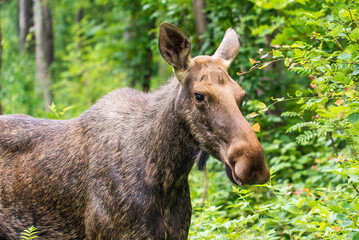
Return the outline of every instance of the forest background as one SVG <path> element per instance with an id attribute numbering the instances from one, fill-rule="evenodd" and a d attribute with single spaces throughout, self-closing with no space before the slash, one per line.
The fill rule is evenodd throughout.
<path id="1" fill-rule="evenodd" d="M 1 0 L 0 51 L 0 114 L 24 113 L 40 118 L 68 119 L 78 116 L 98 99 L 113 89 L 128 86 L 144 91 L 152 91 L 165 82 L 172 74 L 171 68 L 161 59 L 157 46 L 158 25 L 165 21 L 179 26 L 190 38 L 192 45 L 192 56 L 203 54 L 212 55 L 223 37 L 225 30 L 231 26 L 238 33 L 241 46 L 237 57 L 230 67 L 230 74 L 246 91 L 251 98 L 244 104 L 243 113 L 252 124 L 263 146 L 266 160 L 272 172 L 271 182 L 263 185 L 239 187 L 230 184 L 219 161 L 210 158 L 205 173 L 193 168 L 190 179 L 193 213 L 189 239 L 359 239 L 359 166 L 358 162 L 359 120 L 359 2 L 355 0 L 241 0 L 77 0 Z M 206 186 L 206 175 L 209 179 L 208 190 Z"/>

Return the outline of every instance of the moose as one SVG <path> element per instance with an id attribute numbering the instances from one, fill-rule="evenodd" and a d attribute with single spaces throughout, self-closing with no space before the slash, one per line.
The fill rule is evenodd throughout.
<path id="1" fill-rule="evenodd" d="M 220 45 L 214 55 L 191 57 L 191 46 L 188 37 L 177 27 L 168 23 L 162 23 L 159 27 L 158 47 L 163 59 L 173 67 L 174 77 L 153 93 L 144 93 L 128 88 L 118 89 L 103 97 L 77 118 L 69 120 L 50 120 L 38 119 L 22 114 L 0 116 L 0 239 L 19 239 L 19 234 L 31 225 L 37 226 L 41 239 L 187 239 L 192 211 L 190 199 L 188 176 L 195 162 L 195 155 L 205 152 L 223 162 L 228 178 L 234 183 L 240 185 L 244 184 L 265 183 L 270 175 L 264 159 L 263 150 L 254 131 L 240 111 L 246 93 L 228 74 L 227 69 L 239 50 L 238 36 L 233 29 L 228 29 Z"/>

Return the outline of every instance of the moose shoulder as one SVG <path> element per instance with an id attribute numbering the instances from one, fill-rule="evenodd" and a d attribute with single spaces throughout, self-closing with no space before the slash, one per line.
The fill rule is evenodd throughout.
<path id="1" fill-rule="evenodd" d="M 173 66 L 175 77 L 154 93 L 146 94 L 128 88 L 116 90 L 103 97 L 93 106 L 76 119 L 62 121 L 50 120 L 38 120 L 25 115 L 0 116 L 0 239 L 18 239 L 20 232 L 32 225 L 38 228 L 40 236 L 45 239 L 187 239 L 191 215 L 188 175 L 194 163 L 194 154 L 202 149 L 223 162 L 229 179 L 237 184 L 265 183 L 269 178 L 269 171 L 263 157 L 263 150 L 253 130 L 241 113 L 240 109 L 245 93 L 237 83 L 231 79 L 226 70 L 238 51 L 239 45 L 236 33 L 232 29 L 228 29 L 221 44 L 213 56 L 199 56 L 192 58 L 190 54 L 190 43 L 186 35 L 178 28 L 168 23 L 162 23 L 159 30 L 159 49 L 166 62 Z"/>

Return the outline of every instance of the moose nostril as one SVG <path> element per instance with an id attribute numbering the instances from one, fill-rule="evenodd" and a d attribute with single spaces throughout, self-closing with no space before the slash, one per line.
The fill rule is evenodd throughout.
<path id="1" fill-rule="evenodd" d="M 239 185 L 244 184 L 260 184 L 264 183 L 268 181 L 270 176 L 268 168 L 264 159 L 263 149 L 258 140 L 249 142 L 241 140 L 237 140 L 230 145 L 226 154 L 224 160 L 227 165 L 226 170 L 227 175 L 231 181 Z"/>

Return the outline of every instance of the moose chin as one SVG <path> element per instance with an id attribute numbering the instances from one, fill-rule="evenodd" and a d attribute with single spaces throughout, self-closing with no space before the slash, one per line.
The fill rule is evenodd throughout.
<path id="1" fill-rule="evenodd" d="M 239 50 L 238 37 L 233 29 L 228 29 L 221 44 L 212 56 L 191 57 L 191 47 L 189 39 L 179 28 L 167 23 L 162 23 L 159 28 L 159 50 L 164 60 L 173 67 L 174 77 L 154 93 L 144 93 L 128 88 L 118 89 L 103 97 L 77 118 L 69 120 L 43 120 L 24 115 L 5 115 L 0 117 L 0 239 L 19 239 L 20 232 L 32 225 L 37 227 L 41 239 L 187 239 L 191 217 L 191 205 L 188 180 L 188 175 L 195 162 L 193 156 L 200 150 L 215 157 L 224 163 L 227 175 L 232 182 L 241 185 L 267 182 L 270 175 L 263 156 L 263 150 L 252 128 L 240 112 L 246 93 L 228 74 L 227 69 Z"/>

